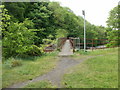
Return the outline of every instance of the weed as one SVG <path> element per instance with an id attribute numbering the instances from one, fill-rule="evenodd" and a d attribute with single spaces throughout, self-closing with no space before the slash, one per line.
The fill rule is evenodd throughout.
<path id="1" fill-rule="evenodd" d="M 34 78 L 44 74 L 45 73 L 46 73 L 52 69 L 53 68 L 54 68 L 58 59 L 55 58 L 55 54 L 56 55 L 54 52 L 50 54 L 48 54 L 45 56 L 41 56 L 39 57 L 37 56 L 25 58 L 10 58 L 7 60 L 5 60 L 2 66 L 3 73 L 2 75 L 2 79 L 3 81 L 2 82 L 3 88 L 7 87 L 13 84 L 21 82 L 28 80 L 32 80 Z M 22 63 L 21 67 L 20 65 L 19 67 L 20 63 Z"/>
<path id="2" fill-rule="evenodd" d="M 19 60 L 13 60 L 11 63 L 12 68 L 13 67 L 20 66 L 22 65 L 22 62 Z"/>

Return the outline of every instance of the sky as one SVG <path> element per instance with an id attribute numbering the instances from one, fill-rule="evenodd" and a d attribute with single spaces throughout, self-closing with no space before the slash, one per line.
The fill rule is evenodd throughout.
<path id="1" fill-rule="evenodd" d="M 68 7 L 77 15 L 79 15 L 83 17 L 82 12 L 82 10 L 85 10 L 85 19 L 92 24 L 97 25 L 101 26 L 100 25 L 107 27 L 106 26 L 107 24 L 106 23 L 108 16 L 109 18 L 109 13 L 111 9 L 112 9 L 116 6 L 118 5 L 119 0 L 49 0 L 51 1 L 55 1 L 60 2 L 60 5 L 64 7 Z"/>

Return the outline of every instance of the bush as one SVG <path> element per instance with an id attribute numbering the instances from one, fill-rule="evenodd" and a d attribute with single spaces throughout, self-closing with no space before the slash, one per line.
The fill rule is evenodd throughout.
<path id="1" fill-rule="evenodd" d="M 36 32 L 35 34 L 36 29 L 32 29 L 28 28 L 29 27 L 25 24 L 32 24 L 33 26 L 32 22 L 33 21 L 31 21 L 27 19 L 23 22 L 21 23 L 15 22 L 17 23 L 11 22 L 10 24 L 7 28 L 6 30 L 2 30 L 2 35 L 3 35 L 2 39 L 3 51 L 3 57 L 8 58 L 12 56 L 24 56 L 25 53 L 27 56 L 26 52 L 30 51 L 31 47 L 34 43 L 34 39 L 36 36 L 35 37 Z"/>
<path id="2" fill-rule="evenodd" d="M 31 47 L 30 51 L 26 52 L 30 55 L 37 56 L 42 54 L 42 52 L 41 48 L 35 45 L 32 45 L 32 49 Z"/>
<path id="3" fill-rule="evenodd" d="M 117 41 L 110 41 L 110 43 L 106 44 L 106 47 L 114 47 L 119 46 L 119 42 Z"/>

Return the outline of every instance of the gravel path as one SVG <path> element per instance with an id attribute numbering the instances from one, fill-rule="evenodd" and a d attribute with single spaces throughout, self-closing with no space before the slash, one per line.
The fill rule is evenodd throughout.
<path id="1" fill-rule="evenodd" d="M 94 56 L 89 56 L 89 57 L 79 60 L 75 60 L 71 57 L 60 57 L 60 58 L 55 68 L 51 71 L 43 75 L 33 79 L 34 80 L 31 80 L 24 82 L 16 84 L 15 84 L 8 88 L 21 88 L 30 83 L 38 81 L 47 80 L 51 81 L 52 84 L 57 86 L 59 88 L 63 87 L 61 86 L 61 82 L 63 75 L 67 72 L 68 68 L 69 68 L 82 62 L 83 61 L 93 57 Z"/>

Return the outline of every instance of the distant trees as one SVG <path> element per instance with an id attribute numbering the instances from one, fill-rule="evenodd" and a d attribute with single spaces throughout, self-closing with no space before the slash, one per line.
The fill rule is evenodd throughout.
<path id="1" fill-rule="evenodd" d="M 56 39 L 62 37 L 68 37 L 66 36 L 73 37 L 78 37 L 83 38 L 84 33 L 83 35 L 84 22 L 83 18 L 80 16 L 76 16 L 69 8 L 60 6 L 61 5 L 57 2 L 10 2 L 12 3 L 4 2 L 0 7 L 3 7 L 1 15 L 2 17 L 2 27 L 3 47 L 3 56 L 6 57 L 15 56 L 34 55 L 40 55 L 43 53 L 43 49 L 46 44 L 51 44 L 56 43 Z M 86 27 L 87 31 L 86 32 L 87 38 L 96 39 L 106 38 L 105 33 L 105 28 L 101 26 L 97 26 L 93 25 L 87 21 L 86 22 Z"/>
<path id="2" fill-rule="evenodd" d="M 118 28 L 118 19 L 119 21 L 118 14 L 118 9 L 119 11 L 118 6 L 115 7 L 110 11 L 108 19 L 106 22 L 107 22 L 108 27 L 112 29 L 113 30 L 117 30 Z"/>
<path id="3" fill-rule="evenodd" d="M 22 2 L 4 2 L 6 3 L 2 3 L 4 4 L 6 9 L 7 9 L 9 14 L 11 17 L 12 21 L 20 21 L 21 22 L 25 20 L 25 16 L 27 8 L 28 4 L 27 6 L 28 3 Z"/>
<path id="4" fill-rule="evenodd" d="M 107 46 L 116 46 L 120 45 L 120 43 L 118 39 L 120 39 L 120 37 L 118 37 L 119 33 L 119 24 L 120 20 L 119 15 L 120 9 L 118 7 L 120 6 L 117 6 L 113 8 L 110 12 L 107 22 L 107 27 L 108 25 L 107 32 L 107 38 L 108 38 L 110 42 Z M 112 39 L 113 39 L 113 40 L 112 41 Z"/>

